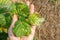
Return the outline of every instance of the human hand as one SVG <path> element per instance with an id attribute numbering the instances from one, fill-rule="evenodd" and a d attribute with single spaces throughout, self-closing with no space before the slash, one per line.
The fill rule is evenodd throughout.
<path id="1" fill-rule="evenodd" d="M 11 23 L 10 27 L 8 31 L 9 39 L 12 40 L 33 40 L 33 39 L 35 32 L 36 26 L 32 26 L 31 29 L 31 34 L 28 36 L 23 36 L 22 38 L 14 36 L 13 32 L 12 34 L 12 29 L 14 25 L 14 24 L 18 19 L 16 13 L 13 17 L 12 24 Z M 31 15 L 34 11 L 34 5 L 32 3 L 31 5 L 29 1 L 26 1 L 26 3 L 30 8 L 30 13 Z"/>

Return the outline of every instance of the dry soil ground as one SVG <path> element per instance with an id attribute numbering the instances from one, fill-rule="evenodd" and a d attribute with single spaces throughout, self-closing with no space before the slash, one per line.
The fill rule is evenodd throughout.
<path id="1" fill-rule="evenodd" d="M 36 34 L 38 40 L 60 40 L 60 0 L 57 0 L 56 4 L 54 5 L 50 2 L 48 1 L 50 0 L 32 0 L 32 4 L 33 2 L 35 6 L 35 11 L 39 12 L 41 15 L 41 16 L 45 18 L 45 22 L 39 27 L 37 27 Z"/>

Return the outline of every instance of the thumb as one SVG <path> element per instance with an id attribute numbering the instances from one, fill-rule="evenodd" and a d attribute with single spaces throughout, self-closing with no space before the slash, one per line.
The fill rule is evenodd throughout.
<path id="1" fill-rule="evenodd" d="M 18 19 L 17 15 L 15 13 L 12 18 L 12 22 L 15 23 Z"/>
<path id="2" fill-rule="evenodd" d="M 36 26 L 32 26 L 31 29 L 31 33 L 28 38 L 29 40 L 33 40 L 34 34 L 35 34 Z"/>

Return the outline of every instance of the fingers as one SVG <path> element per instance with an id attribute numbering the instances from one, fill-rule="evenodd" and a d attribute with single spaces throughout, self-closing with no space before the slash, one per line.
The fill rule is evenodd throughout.
<path id="1" fill-rule="evenodd" d="M 33 39 L 35 32 L 36 26 L 32 26 L 31 29 L 31 34 L 28 36 L 24 36 L 20 39 L 23 40 L 33 40 Z"/>
<path id="2" fill-rule="evenodd" d="M 29 8 L 30 4 L 30 1 L 26 1 L 26 3 L 28 6 Z"/>
<path id="3" fill-rule="evenodd" d="M 29 1 L 30 0 L 26 1 L 26 3 L 28 6 L 29 8 L 30 6 L 30 14 L 34 13 L 34 5 L 29 3 L 31 2 Z"/>
<path id="4" fill-rule="evenodd" d="M 12 30 L 12 26 L 11 26 L 8 31 L 8 35 L 10 40 L 20 40 L 20 37 L 16 37 L 13 33 Z"/>
<path id="5" fill-rule="evenodd" d="M 12 28 L 14 27 L 14 24 L 17 20 L 17 15 L 15 13 L 12 18 L 12 22 L 8 31 L 9 38 L 10 36 L 14 36 L 12 32 Z"/>
<path id="6" fill-rule="evenodd" d="M 32 3 L 30 6 L 30 14 L 34 13 L 34 5 Z"/>
<path id="7" fill-rule="evenodd" d="M 15 35 L 12 33 L 12 27 L 10 27 L 8 31 L 8 34 L 9 38 Z"/>
<path id="8" fill-rule="evenodd" d="M 13 28 L 15 23 L 18 19 L 16 14 L 14 14 L 12 18 L 12 22 L 8 31 L 8 35 L 10 39 L 14 37 L 15 37 L 13 33 L 12 32 L 12 28 Z"/>
<path id="9" fill-rule="evenodd" d="M 36 26 L 32 26 L 31 31 L 32 31 L 30 35 L 28 36 L 28 40 L 33 40 L 33 39 L 35 32 Z M 26 3 L 30 8 L 30 14 L 33 14 L 34 12 L 34 5 L 32 3 L 31 5 L 29 1 L 26 1 Z"/>
<path id="10" fill-rule="evenodd" d="M 31 29 L 31 33 L 28 38 L 29 40 L 33 40 L 33 39 L 35 32 L 36 26 L 32 26 Z"/>
<path id="11" fill-rule="evenodd" d="M 12 22 L 15 23 L 18 19 L 17 15 L 15 13 L 13 16 Z"/>

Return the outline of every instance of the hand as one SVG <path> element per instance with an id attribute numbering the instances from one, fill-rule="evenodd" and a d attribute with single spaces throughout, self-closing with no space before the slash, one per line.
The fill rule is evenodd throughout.
<path id="1" fill-rule="evenodd" d="M 28 36 L 23 36 L 22 38 L 14 36 L 13 32 L 12 34 L 12 29 L 14 25 L 14 24 L 18 19 L 16 13 L 13 17 L 12 24 L 11 23 L 10 27 L 8 31 L 9 39 L 12 40 L 33 40 L 33 39 L 35 32 L 36 26 L 33 27 L 32 25 L 31 29 L 31 34 Z M 26 3 L 29 7 L 30 5 L 30 13 L 31 15 L 34 11 L 34 5 L 32 3 L 31 5 L 29 1 L 26 1 Z"/>

